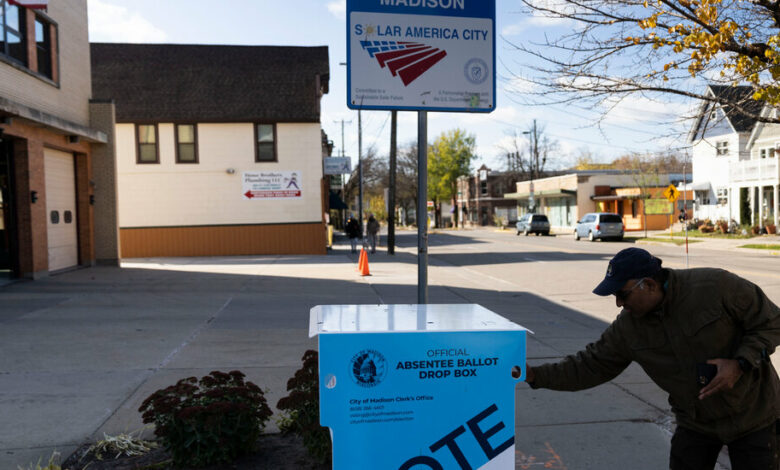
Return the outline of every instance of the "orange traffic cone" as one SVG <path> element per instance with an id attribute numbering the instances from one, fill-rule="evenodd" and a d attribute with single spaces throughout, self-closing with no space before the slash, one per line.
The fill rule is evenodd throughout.
<path id="1" fill-rule="evenodd" d="M 368 259 L 367 252 L 366 252 L 362 266 L 362 267 L 360 271 L 361 276 L 370 276 Z"/>
<path id="2" fill-rule="evenodd" d="M 367 254 L 366 253 L 364 249 L 361 249 L 359 257 L 359 261 L 357 269 L 359 272 L 362 271 L 364 262 L 365 262 Z"/>

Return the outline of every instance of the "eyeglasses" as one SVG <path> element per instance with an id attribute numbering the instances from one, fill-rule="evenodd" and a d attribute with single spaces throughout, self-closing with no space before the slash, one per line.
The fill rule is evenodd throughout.
<path id="1" fill-rule="evenodd" d="M 627 290 L 621 290 L 617 292 L 614 294 L 617 300 L 624 302 L 629 296 L 632 292 L 632 291 L 644 283 L 645 278 L 642 278 L 633 286 Z"/>

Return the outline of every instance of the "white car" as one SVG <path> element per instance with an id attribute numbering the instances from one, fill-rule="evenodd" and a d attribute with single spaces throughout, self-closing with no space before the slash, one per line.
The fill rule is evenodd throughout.
<path id="1" fill-rule="evenodd" d="M 517 221 L 516 225 L 517 235 L 523 234 L 527 236 L 531 233 L 534 233 L 538 235 L 549 235 L 550 231 L 550 225 L 549 220 L 546 215 L 540 214 L 526 213 Z"/>
<path id="2" fill-rule="evenodd" d="M 595 241 L 597 239 L 622 241 L 624 234 L 624 226 L 622 218 L 619 214 L 613 213 L 587 213 L 577 223 L 574 233 L 575 240 L 586 237 L 591 241 Z"/>

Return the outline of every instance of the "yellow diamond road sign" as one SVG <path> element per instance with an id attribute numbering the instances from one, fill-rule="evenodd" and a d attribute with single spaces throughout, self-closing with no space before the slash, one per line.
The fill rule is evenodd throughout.
<path id="1" fill-rule="evenodd" d="M 678 199 L 679 195 L 679 191 L 677 189 L 674 185 L 670 184 L 663 192 L 663 194 L 670 202 L 674 202 Z"/>

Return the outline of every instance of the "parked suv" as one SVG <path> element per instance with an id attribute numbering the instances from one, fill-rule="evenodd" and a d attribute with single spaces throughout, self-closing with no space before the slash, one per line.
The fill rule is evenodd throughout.
<path id="1" fill-rule="evenodd" d="M 542 214 L 537 214 L 527 213 L 520 218 L 516 223 L 517 235 L 523 232 L 526 236 L 533 233 L 544 235 L 549 235 L 550 229 L 550 224 L 546 215 Z"/>
<path id="2" fill-rule="evenodd" d="M 624 233 L 624 227 L 621 215 L 614 213 L 587 213 L 577 223 L 574 233 L 575 241 L 585 236 L 591 241 L 598 239 L 606 240 L 611 239 L 619 241 L 623 239 Z"/>

